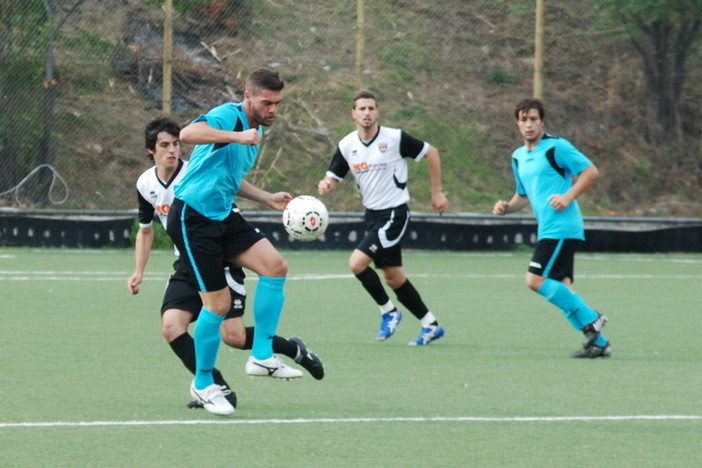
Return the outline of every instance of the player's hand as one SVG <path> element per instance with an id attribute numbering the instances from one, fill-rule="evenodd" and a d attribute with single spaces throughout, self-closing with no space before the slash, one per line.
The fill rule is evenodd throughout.
<path id="1" fill-rule="evenodd" d="M 439 192 L 432 195 L 432 206 L 434 210 L 438 211 L 440 215 L 444 213 L 448 210 L 448 201 L 446 197 L 443 192 Z"/>
<path id="2" fill-rule="evenodd" d="M 498 200 L 495 204 L 493 208 L 492 213 L 496 215 L 506 215 L 509 209 L 509 205 L 508 202 L 503 200 Z"/>
<path id="3" fill-rule="evenodd" d="M 331 184 L 325 179 L 318 181 L 317 190 L 320 195 L 324 195 L 328 194 L 331 190 Z"/>
<path id="4" fill-rule="evenodd" d="M 267 204 L 271 208 L 279 211 L 283 211 L 287 205 L 293 198 L 291 194 L 286 192 L 279 192 L 272 194 Z"/>
<path id="5" fill-rule="evenodd" d="M 565 209 L 569 206 L 572 201 L 571 198 L 564 194 L 555 194 L 548 197 L 549 205 L 555 209 L 560 211 Z"/>
<path id="6" fill-rule="evenodd" d="M 249 145 L 254 146 L 260 144 L 261 140 L 261 136 L 257 129 L 250 129 L 240 132 L 236 132 L 238 135 L 237 143 L 245 145 Z"/>
<path id="7" fill-rule="evenodd" d="M 139 286 L 141 283 L 143 278 L 141 274 L 135 273 L 127 280 L 128 285 L 128 289 L 131 294 L 135 295 L 139 293 Z"/>

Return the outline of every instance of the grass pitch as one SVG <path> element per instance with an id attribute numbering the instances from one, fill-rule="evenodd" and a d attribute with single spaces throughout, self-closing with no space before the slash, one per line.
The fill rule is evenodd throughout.
<path id="1" fill-rule="evenodd" d="M 239 406 L 233 417 L 223 418 L 186 408 L 190 377 L 160 335 L 158 309 L 173 259 L 171 251 L 154 252 L 139 296 L 128 295 L 126 281 L 132 270 L 133 254 L 127 250 L 41 250 L 0 248 L 0 271 L 3 410 L 0 414 L 0 449 L 4 466 L 135 466 L 438 467 L 476 466 L 537 467 L 591 466 L 648 467 L 702 465 L 699 442 L 702 431 L 702 341 L 699 337 L 702 268 L 702 255 L 580 254 L 576 261 L 576 288 L 586 301 L 611 318 L 605 330 L 613 345 L 612 359 L 573 360 L 568 357 L 583 340 L 554 307 L 525 287 L 523 278 L 530 253 L 406 252 L 405 261 L 408 275 L 447 330 L 446 337 L 424 348 L 406 345 L 419 333 L 419 323 L 408 312 L 394 337 L 384 343 L 374 340 L 379 318 L 375 306 L 346 268 L 348 252 L 284 252 L 290 264 L 286 306 L 279 330 L 281 336 L 300 336 L 324 360 L 327 376 L 320 382 L 307 375 L 296 382 L 248 378 L 243 371 L 248 352 L 221 347 L 218 365 L 239 396 Z M 248 279 L 249 295 L 254 296 L 256 280 Z M 251 296 L 245 321 L 252 322 Z"/>

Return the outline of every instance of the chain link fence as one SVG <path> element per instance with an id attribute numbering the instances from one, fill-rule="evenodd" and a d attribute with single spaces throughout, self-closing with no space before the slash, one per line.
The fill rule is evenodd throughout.
<path id="1" fill-rule="evenodd" d="M 241 99 L 243 80 L 253 69 L 263 66 L 279 69 L 287 84 L 279 119 L 269 130 L 249 181 L 268 190 L 313 195 L 339 139 L 354 127 L 350 117 L 351 96 L 360 85 L 380 95 L 381 124 L 399 127 L 439 148 L 443 158 L 444 186 L 453 212 L 489 212 L 495 199 L 509 197 L 514 189 L 508 160 L 513 148 L 521 143 L 511 118 L 514 103 L 533 94 L 535 18 L 536 2 L 441 0 L 312 1 L 308 0 L 198 0 L 174 3 L 170 114 L 183 125 L 215 105 Z M 0 26 L 0 207 L 94 210 L 123 210 L 136 208 L 135 179 L 150 164 L 143 142 L 144 123 L 163 112 L 164 13 L 162 1 L 134 0 L 0 1 L 3 12 Z M 652 149 L 645 109 L 648 89 L 642 61 L 631 41 L 623 38 L 621 28 L 602 27 L 606 14 L 587 1 L 546 2 L 544 30 L 545 62 L 544 99 L 546 103 L 548 131 L 568 138 L 597 163 L 605 176 L 583 200 L 586 213 L 699 216 L 699 127 L 700 56 L 694 52 L 687 61 L 681 144 Z M 427 165 L 418 164 L 411 167 L 412 210 L 431 211 Z M 331 211 L 360 211 L 356 187 L 348 182 L 326 199 Z"/>

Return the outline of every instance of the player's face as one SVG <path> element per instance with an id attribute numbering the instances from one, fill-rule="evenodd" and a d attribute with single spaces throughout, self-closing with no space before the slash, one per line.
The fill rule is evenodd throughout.
<path id="1" fill-rule="evenodd" d="M 282 99 L 282 92 L 262 89 L 254 94 L 247 91 L 245 97 L 250 106 L 250 117 L 253 121 L 249 124 L 254 125 L 270 126 L 276 120 L 279 105 Z"/>
<path id="2" fill-rule="evenodd" d="M 153 155 L 155 164 L 159 167 L 168 169 L 177 167 L 180 156 L 181 148 L 179 137 L 170 134 L 166 132 L 160 132 L 157 136 L 155 150 L 148 150 Z"/>
<path id="3" fill-rule="evenodd" d="M 378 113 L 378 109 L 374 99 L 362 98 L 356 101 L 354 109 L 352 109 L 352 116 L 359 128 L 366 130 L 372 129 L 376 124 Z"/>
<path id="4" fill-rule="evenodd" d="M 540 117 L 537 109 L 530 109 L 520 113 L 516 122 L 516 124 L 521 135 L 527 143 L 533 143 L 538 141 L 543 134 L 544 124 Z"/>

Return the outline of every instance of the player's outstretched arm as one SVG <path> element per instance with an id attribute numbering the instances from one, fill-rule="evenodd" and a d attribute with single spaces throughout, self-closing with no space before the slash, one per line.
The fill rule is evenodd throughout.
<path id="1" fill-rule="evenodd" d="M 198 144 L 235 143 L 246 145 L 258 145 L 261 141 L 261 136 L 256 129 L 251 129 L 240 132 L 236 132 L 218 129 L 210 126 L 204 121 L 200 121 L 188 125 L 181 130 L 180 135 L 180 140 L 187 143 Z"/>
<path id="2" fill-rule="evenodd" d="M 239 188 L 238 195 L 253 201 L 266 205 L 271 208 L 280 211 L 284 210 L 288 203 L 293 198 L 292 195 L 286 192 L 281 192 L 271 193 L 253 185 L 246 181 L 243 180 Z"/>

